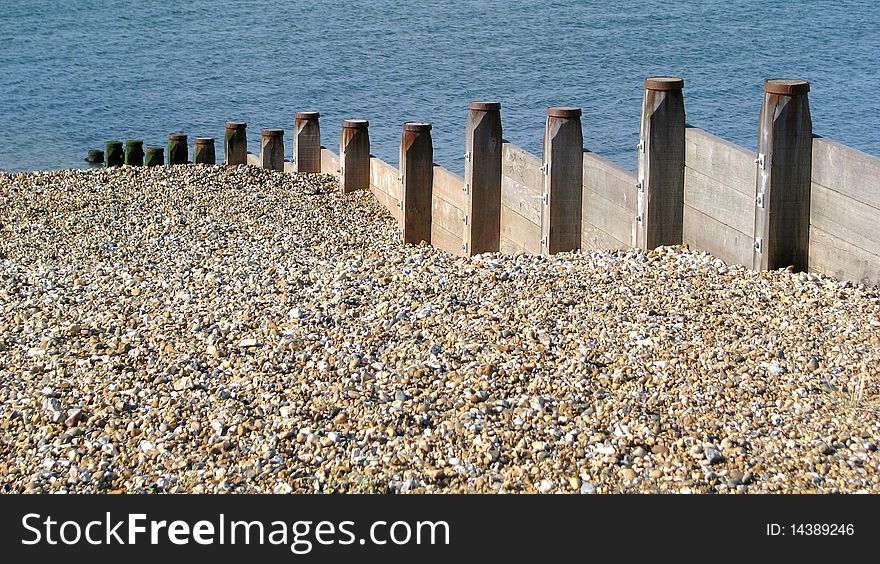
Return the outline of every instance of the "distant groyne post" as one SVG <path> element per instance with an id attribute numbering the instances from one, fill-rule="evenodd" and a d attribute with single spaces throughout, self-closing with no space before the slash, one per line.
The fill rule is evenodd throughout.
<path id="1" fill-rule="evenodd" d="M 581 120 L 581 109 L 574 107 L 552 107 L 547 110 L 545 130 L 543 142 L 543 157 L 542 168 L 543 176 L 541 214 L 541 253 L 547 255 L 580 249 L 581 243 L 582 219 L 583 139 Z"/>
<path id="2" fill-rule="evenodd" d="M 810 213 L 812 150 L 812 125 L 807 94 L 810 89 L 809 82 L 803 80 L 771 79 L 764 82 L 764 96 L 759 118 L 759 127 L 756 184 L 755 242 L 752 268 L 756 270 L 771 270 L 790 266 L 799 271 L 807 271 L 809 260 Z"/>
<path id="3" fill-rule="evenodd" d="M 150 146 L 146 148 L 145 161 L 145 166 L 149 167 L 160 166 L 164 165 L 164 148 L 159 146 Z"/>
<path id="4" fill-rule="evenodd" d="M 144 162 L 144 157 L 143 140 L 126 140 L 124 152 L 124 161 L 126 165 L 133 166 L 143 166 Z"/>
<path id="5" fill-rule="evenodd" d="M 296 112 L 295 119 L 293 156 L 295 172 L 321 173 L 321 139 L 319 122 L 320 112 Z"/>
<path id="6" fill-rule="evenodd" d="M 465 132 L 465 154 L 464 187 L 466 205 L 463 250 L 466 255 L 474 255 L 486 252 L 499 252 L 501 227 L 501 188 L 502 142 L 501 104 L 497 102 L 470 102 Z"/>
<path id="7" fill-rule="evenodd" d="M 167 155 L 168 163 L 169 165 L 180 164 L 187 164 L 188 160 L 188 152 L 187 135 L 182 133 L 172 133 L 168 135 Z"/>
<path id="8" fill-rule="evenodd" d="M 261 132 L 260 166 L 266 169 L 280 171 L 284 171 L 284 145 L 283 141 L 284 129 L 263 129 Z"/>
<path id="9" fill-rule="evenodd" d="M 216 164 L 215 143 L 213 138 L 198 137 L 194 139 L 193 159 L 193 163 L 200 164 L 208 164 L 212 165 Z"/>
<path id="10" fill-rule="evenodd" d="M 247 164 L 247 146 L 246 131 L 247 123 L 238 121 L 225 122 L 224 151 L 224 162 L 228 165 L 240 165 Z"/>
<path id="11" fill-rule="evenodd" d="M 433 146 L 430 123 L 408 122 L 403 125 L 400 149 L 400 167 L 402 187 L 402 211 L 403 243 L 408 244 L 418 244 L 422 241 L 431 242 L 433 172 Z"/>
<path id="12" fill-rule="evenodd" d="M 370 155 L 369 122 L 365 120 L 348 119 L 342 121 L 342 128 L 339 146 L 340 176 L 340 187 L 343 194 L 359 190 L 368 190 L 370 182 Z"/>
<path id="13" fill-rule="evenodd" d="M 117 140 L 106 141 L 104 155 L 105 159 L 104 161 L 105 167 L 121 166 L 124 162 L 123 151 L 123 142 Z"/>
<path id="14" fill-rule="evenodd" d="M 681 244 L 683 239 L 684 181 L 685 155 L 685 114 L 683 92 L 684 81 L 681 77 L 659 76 L 647 78 L 644 82 L 645 89 L 642 108 L 638 152 L 636 243 L 639 248 L 649 250 L 659 246 Z"/>

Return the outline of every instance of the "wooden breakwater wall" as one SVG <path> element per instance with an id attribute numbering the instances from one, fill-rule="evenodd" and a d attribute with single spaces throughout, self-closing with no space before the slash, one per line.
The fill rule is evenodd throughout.
<path id="1" fill-rule="evenodd" d="M 808 102 L 809 82 L 774 78 L 765 82 L 756 153 L 686 123 L 682 78 L 652 76 L 645 80 L 637 153 L 639 169 L 633 174 L 583 147 L 580 108 L 554 107 L 547 110 L 542 155 L 538 157 L 502 139 L 501 106 L 498 102 L 470 102 L 465 125 L 465 172 L 463 177 L 433 163 L 431 124 L 406 122 L 402 128 L 397 167 L 370 154 L 369 125 L 366 120 L 343 120 L 337 153 L 322 146 L 318 112 L 297 112 L 290 161 L 285 161 L 284 130 L 262 130 L 260 155 L 246 153 L 245 123 L 229 122 L 224 143 L 224 163 L 251 164 L 280 171 L 329 173 L 339 177 L 341 191 L 369 190 L 400 225 L 404 243 L 426 243 L 458 255 L 469 256 L 485 252 L 550 254 L 581 249 L 600 250 L 684 244 L 756 270 L 786 268 L 814 271 L 861 283 L 880 283 L 880 159 L 813 134 Z"/>

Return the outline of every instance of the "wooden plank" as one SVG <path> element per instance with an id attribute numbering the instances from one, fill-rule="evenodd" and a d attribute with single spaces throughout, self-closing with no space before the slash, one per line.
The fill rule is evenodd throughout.
<path id="1" fill-rule="evenodd" d="M 340 166 L 339 161 L 339 157 L 332 151 L 322 146 L 321 151 L 321 172 L 325 174 L 330 174 L 337 177 L 339 176 L 339 170 Z"/>
<path id="2" fill-rule="evenodd" d="M 585 222 L 583 225 L 582 242 L 582 250 L 609 250 L 628 249 L 633 246 L 619 241 L 596 227 Z"/>
<path id="3" fill-rule="evenodd" d="M 754 196 L 750 197 L 691 168 L 685 167 L 685 203 L 715 220 L 735 229 L 748 236 L 753 237 L 755 205 Z"/>
<path id="4" fill-rule="evenodd" d="M 462 248 L 462 240 L 461 236 L 456 235 L 448 231 L 434 222 L 432 222 L 431 243 L 432 246 L 443 250 L 455 255 L 461 256 L 463 253 Z"/>
<path id="5" fill-rule="evenodd" d="M 519 253 L 524 253 L 525 251 L 523 246 L 510 239 L 502 234 L 500 238 L 500 251 L 501 253 L 513 255 Z"/>
<path id="6" fill-rule="evenodd" d="M 507 176 L 541 197 L 543 187 L 542 160 L 521 148 L 505 141 L 502 146 L 502 176 Z"/>
<path id="7" fill-rule="evenodd" d="M 259 167 L 261 165 L 260 160 L 260 155 L 248 152 L 246 156 L 246 164 Z"/>
<path id="8" fill-rule="evenodd" d="M 633 218 L 637 212 L 637 197 L 636 176 L 595 153 L 588 151 L 584 151 L 583 158 L 583 186 L 604 197 L 619 206 L 632 212 Z"/>
<path id="9" fill-rule="evenodd" d="M 501 235 L 522 246 L 524 251 L 533 254 L 537 255 L 541 253 L 541 244 L 540 246 L 541 232 L 540 227 L 525 218 L 509 208 L 502 205 L 501 214 Z"/>
<path id="10" fill-rule="evenodd" d="M 396 220 L 400 223 L 402 215 L 402 211 L 399 205 L 401 188 L 398 170 L 380 159 L 373 157 L 370 160 L 370 190 L 381 204 L 387 209 Z"/>
<path id="11" fill-rule="evenodd" d="M 502 180 L 502 205 L 507 207 L 515 211 L 533 223 L 540 229 L 541 213 L 541 194 L 532 191 L 512 178 L 503 175 Z"/>
<path id="12" fill-rule="evenodd" d="M 751 266 L 753 247 L 753 239 L 699 211 L 685 204 L 684 215 L 684 242 L 696 249 L 708 252 L 730 264 L 737 264 L 747 266 Z"/>
<path id="13" fill-rule="evenodd" d="M 840 279 L 871 285 L 880 284 L 880 255 L 869 252 L 815 227 L 811 227 L 810 234 L 810 258 L 809 271 L 818 272 L 833 276 Z"/>
<path id="14" fill-rule="evenodd" d="M 687 127 L 685 131 L 685 165 L 721 182 L 737 191 L 754 198 L 756 182 L 756 174 L 755 153 L 695 127 Z"/>
<path id="15" fill-rule="evenodd" d="M 880 208 L 880 158 L 868 154 L 827 139 L 815 138 L 812 141 L 812 181 L 875 208 Z"/>
<path id="16" fill-rule="evenodd" d="M 438 165 L 434 165 L 433 188 L 433 193 L 435 197 L 439 197 L 443 199 L 447 202 L 463 211 L 467 209 L 467 201 L 465 192 L 463 191 L 464 181 L 461 177 Z"/>
<path id="17" fill-rule="evenodd" d="M 583 192 L 583 225 L 589 226 L 589 228 L 582 227 L 584 234 L 590 234 L 594 241 L 593 248 L 603 239 L 592 233 L 596 230 L 603 232 L 617 241 L 619 245 L 615 244 L 612 248 L 631 247 L 635 246 L 634 234 L 635 218 L 632 211 L 622 208 L 600 194 L 585 188 Z"/>
<path id="18" fill-rule="evenodd" d="M 463 242 L 465 226 L 464 221 L 465 212 L 444 199 L 435 196 L 432 201 L 432 224 L 435 224 L 449 232 L 459 239 L 459 248 Z"/>
<path id="19" fill-rule="evenodd" d="M 812 183 L 811 190 L 811 227 L 815 227 L 846 241 L 850 244 L 863 249 L 870 253 L 880 254 L 880 210 L 816 183 Z"/>
<path id="20" fill-rule="evenodd" d="M 295 172 L 295 164 L 288 161 L 284 161 L 284 172 L 288 173 L 292 173 Z"/>

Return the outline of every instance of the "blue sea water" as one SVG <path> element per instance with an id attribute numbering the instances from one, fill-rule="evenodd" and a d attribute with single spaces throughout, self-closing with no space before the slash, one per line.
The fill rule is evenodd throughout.
<path id="1" fill-rule="evenodd" d="M 146 0 L 0 0 L 0 169 L 20 170 L 81 167 L 88 148 L 103 148 L 104 140 L 134 138 L 162 146 L 169 131 L 222 139 L 225 120 L 247 121 L 251 151 L 257 151 L 260 127 L 284 127 L 289 155 L 295 110 L 320 110 L 324 145 L 336 146 L 341 118 L 369 118 L 374 154 L 396 163 L 401 123 L 408 120 L 432 121 L 436 161 L 459 173 L 463 167 L 463 130 L 468 100 L 501 100 L 505 138 L 539 155 L 545 108 L 550 105 L 582 106 L 585 146 L 633 170 L 644 76 L 671 73 L 685 77 L 687 121 L 743 146 L 754 148 L 763 79 L 780 76 L 811 80 L 810 100 L 815 132 L 876 155 L 880 150 L 880 2 L 820 0 L 662 2 L 657 0 L 599 1 L 551 0 L 537 3 L 520 0 L 407 1 L 189 0 L 182 2 Z"/>

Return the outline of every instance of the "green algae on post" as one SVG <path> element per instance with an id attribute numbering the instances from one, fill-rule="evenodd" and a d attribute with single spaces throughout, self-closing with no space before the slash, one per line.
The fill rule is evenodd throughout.
<path id="1" fill-rule="evenodd" d="M 88 151 L 88 155 L 85 160 L 91 164 L 100 164 L 104 162 L 104 151 L 100 150 L 93 149 Z"/>
<path id="2" fill-rule="evenodd" d="M 143 166 L 144 162 L 143 140 L 127 140 L 125 143 L 124 160 L 125 164 L 131 166 Z"/>
<path id="3" fill-rule="evenodd" d="M 188 164 L 188 156 L 187 135 L 180 133 L 173 133 L 168 135 L 168 164 Z"/>
<path id="4" fill-rule="evenodd" d="M 194 141 L 193 163 L 200 164 L 216 164 L 215 149 L 214 138 L 209 138 L 197 137 Z"/>
<path id="5" fill-rule="evenodd" d="M 123 145 L 121 141 L 117 140 L 106 141 L 105 148 L 105 157 L 104 161 L 105 167 L 119 166 L 123 164 Z"/>
<path id="6" fill-rule="evenodd" d="M 164 150 L 162 147 L 152 146 L 146 148 L 145 166 L 150 167 L 160 166 L 164 165 Z"/>

